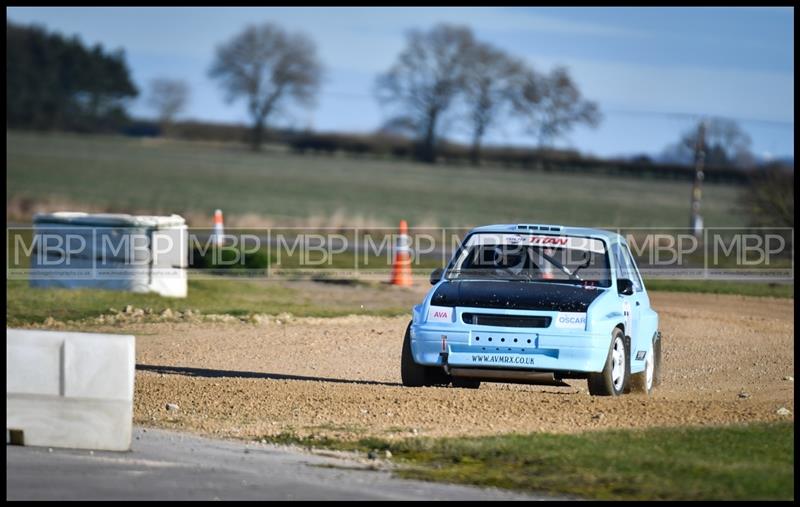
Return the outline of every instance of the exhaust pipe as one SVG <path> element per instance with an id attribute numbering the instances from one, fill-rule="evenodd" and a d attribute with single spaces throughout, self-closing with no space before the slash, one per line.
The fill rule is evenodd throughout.
<path id="1" fill-rule="evenodd" d="M 489 381 L 493 381 L 517 383 L 560 386 L 570 386 L 562 380 L 555 378 L 554 373 L 550 372 L 538 372 L 511 370 L 477 369 L 479 368 L 455 368 L 448 368 L 450 376 L 465 378 L 471 378 Z"/>

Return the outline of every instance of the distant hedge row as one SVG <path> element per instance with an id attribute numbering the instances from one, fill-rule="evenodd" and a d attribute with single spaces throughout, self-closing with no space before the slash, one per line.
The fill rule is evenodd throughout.
<path id="1" fill-rule="evenodd" d="M 656 163 L 644 157 L 637 160 L 614 160 L 585 157 L 575 150 L 533 149 L 514 147 L 485 147 L 481 153 L 482 165 L 487 168 L 498 167 L 555 172 L 582 173 L 679 180 L 694 180 L 696 170 L 690 166 Z M 299 131 L 270 131 L 267 136 L 267 142 L 286 145 L 291 151 L 300 154 L 332 155 L 339 153 L 362 157 L 396 158 L 412 160 L 418 148 L 413 141 L 402 137 L 387 135 L 327 134 Z M 169 136 L 177 139 L 248 143 L 250 132 L 248 126 L 206 123 L 202 122 L 183 122 L 171 126 Z M 749 182 L 750 172 L 740 169 L 724 167 L 706 167 L 704 173 L 705 181 L 743 184 Z M 444 143 L 439 146 L 437 162 L 450 165 L 465 165 L 470 163 L 470 147 L 452 143 Z M 136 136 L 161 136 L 159 126 L 153 122 L 132 122 L 124 133 Z"/>

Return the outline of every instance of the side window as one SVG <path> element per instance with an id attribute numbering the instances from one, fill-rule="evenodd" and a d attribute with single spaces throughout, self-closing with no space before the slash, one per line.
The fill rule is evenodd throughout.
<path id="1" fill-rule="evenodd" d="M 620 250 L 621 249 L 623 253 L 623 257 L 627 265 L 628 277 L 632 280 L 635 292 L 639 292 L 643 290 L 643 285 L 634 261 L 627 245 L 621 246 Z"/>
<path id="2" fill-rule="evenodd" d="M 617 279 L 630 278 L 627 263 L 619 243 L 615 243 L 612 248 L 613 249 L 615 266 L 617 273 Z"/>

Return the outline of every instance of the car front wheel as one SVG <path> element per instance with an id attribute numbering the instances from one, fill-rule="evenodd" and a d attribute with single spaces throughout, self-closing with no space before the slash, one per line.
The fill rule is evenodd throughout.
<path id="1" fill-rule="evenodd" d="M 408 387 L 416 387 L 438 385 L 448 385 L 450 382 L 450 377 L 440 367 L 420 365 L 414 361 L 411 347 L 410 328 L 411 324 L 409 323 L 405 335 L 401 355 L 401 375 L 402 385 Z"/>
<path id="2" fill-rule="evenodd" d="M 627 341 L 621 329 L 615 328 L 612 334 L 611 347 L 603 370 L 599 373 L 590 373 L 588 379 L 588 387 L 591 395 L 600 396 L 618 396 L 624 393 L 630 379 L 630 351 L 628 350 Z"/>

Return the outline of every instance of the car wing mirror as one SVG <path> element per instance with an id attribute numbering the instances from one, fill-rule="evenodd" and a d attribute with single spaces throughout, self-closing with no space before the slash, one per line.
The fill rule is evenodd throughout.
<path id="1" fill-rule="evenodd" d="M 433 285 L 437 284 L 441 279 L 443 274 L 444 270 L 443 268 L 437 268 L 431 273 L 430 278 L 430 284 Z"/>
<path id="2" fill-rule="evenodd" d="M 634 291 L 633 282 L 629 279 L 617 279 L 617 286 L 618 294 L 623 295 L 633 295 Z"/>

